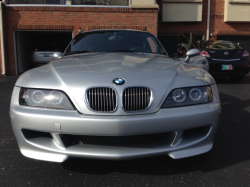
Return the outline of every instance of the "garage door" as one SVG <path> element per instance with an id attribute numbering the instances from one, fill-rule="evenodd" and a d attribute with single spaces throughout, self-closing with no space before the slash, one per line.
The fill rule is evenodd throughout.
<path id="1" fill-rule="evenodd" d="M 218 35 L 217 38 L 217 40 L 225 40 L 233 42 L 237 44 L 239 43 L 240 46 L 249 52 L 250 52 L 250 36 L 238 36 L 222 35 Z"/>
<path id="2" fill-rule="evenodd" d="M 158 39 L 161 43 L 169 55 L 171 56 L 173 52 L 177 37 L 177 35 L 173 35 L 171 36 L 158 36 Z"/>
<path id="3" fill-rule="evenodd" d="M 174 53 L 175 48 L 178 36 L 179 35 L 169 35 L 167 36 L 158 36 L 158 39 L 161 43 L 167 52 L 170 57 L 173 57 L 174 56 L 173 52 Z M 201 41 L 202 39 L 202 35 L 195 35 L 195 37 L 194 41 Z"/>
<path id="4" fill-rule="evenodd" d="M 60 31 L 42 31 L 44 32 L 38 31 L 16 31 L 15 34 L 15 55 L 17 70 L 17 74 L 20 74 L 26 71 L 35 67 L 35 65 L 31 60 L 31 56 L 35 49 L 38 44 L 45 43 L 54 43 L 59 44 L 57 45 L 61 47 L 59 51 L 63 52 L 71 40 L 72 38 L 72 31 L 66 31 L 68 32 Z"/>

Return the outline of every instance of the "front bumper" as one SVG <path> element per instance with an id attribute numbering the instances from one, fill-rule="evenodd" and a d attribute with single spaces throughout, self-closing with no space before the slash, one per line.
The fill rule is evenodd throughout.
<path id="1" fill-rule="evenodd" d="M 20 149 L 21 153 L 25 156 L 35 159 L 58 162 L 62 162 L 69 157 L 77 157 L 107 159 L 127 159 L 157 155 L 165 154 L 177 159 L 204 153 L 208 151 L 212 148 L 214 138 L 218 123 L 220 112 L 220 103 L 217 89 L 214 84 L 211 89 L 213 89 L 214 99 L 212 103 L 200 105 L 163 109 L 153 114 L 124 116 L 100 116 L 84 115 L 80 114 L 76 111 L 69 111 L 45 109 L 26 107 L 20 106 L 17 97 L 12 97 L 10 112 L 12 127 Z M 62 137 L 66 135 L 112 136 L 127 136 L 166 133 L 168 133 L 167 141 L 155 144 L 145 144 L 129 146 L 122 146 L 94 145 L 81 143 L 66 145 Z M 20 88 L 15 87 L 13 93 L 14 96 L 19 93 Z M 32 131 L 39 132 L 29 136 L 23 132 Z M 46 134 L 51 136 L 44 136 Z"/>

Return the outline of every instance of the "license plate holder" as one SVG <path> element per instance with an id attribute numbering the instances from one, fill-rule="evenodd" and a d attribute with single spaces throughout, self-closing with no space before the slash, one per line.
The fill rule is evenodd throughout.
<path id="1" fill-rule="evenodd" d="M 49 54 L 45 54 L 42 56 L 46 57 L 49 57 Z"/>
<path id="2" fill-rule="evenodd" d="M 222 70 L 233 70 L 233 65 L 229 64 L 231 65 L 222 65 Z"/>

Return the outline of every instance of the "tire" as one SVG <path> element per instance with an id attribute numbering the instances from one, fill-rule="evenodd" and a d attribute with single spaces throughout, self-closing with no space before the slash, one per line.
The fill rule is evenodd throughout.
<path id="1" fill-rule="evenodd" d="M 241 75 L 237 74 L 238 75 L 230 75 L 230 79 L 234 82 L 240 82 L 244 79 L 245 75 Z"/>

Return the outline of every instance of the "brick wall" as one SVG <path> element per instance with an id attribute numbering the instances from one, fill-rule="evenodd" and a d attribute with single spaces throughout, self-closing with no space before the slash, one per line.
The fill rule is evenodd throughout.
<path id="1" fill-rule="evenodd" d="M 211 0 L 210 24 L 210 32 L 213 32 L 213 39 L 217 39 L 217 35 L 250 35 L 250 22 L 240 23 L 242 22 L 229 22 L 225 23 L 224 20 L 224 0 Z M 167 23 L 163 23 L 162 20 L 162 0 L 157 0 L 157 4 L 158 3 L 160 7 L 159 16 L 159 20 L 158 35 L 177 35 L 181 33 L 194 32 L 192 33 L 199 34 L 206 34 L 207 22 L 207 8 L 208 0 L 203 0 L 202 22 L 195 22 Z"/>
<path id="2" fill-rule="evenodd" d="M 113 28 L 130 29 L 145 30 L 150 32 L 155 35 L 157 35 L 157 9 L 138 9 L 120 8 L 74 7 L 4 7 L 5 11 L 4 18 L 5 23 L 4 27 L 5 31 L 5 37 L 6 67 L 6 75 L 15 75 L 16 69 L 14 55 L 14 47 L 13 30 L 72 30 L 74 35 L 78 33 L 79 26 L 84 31 L 95 29 L 102 29 Z"/>
<path id="3" fill-rule="evenodd" d="M 3 72 L 2 71 L 2 60 L 1 47 L 1 34 L 3 33 L 0 33 L 0 76 L 1 76 Z"/>

